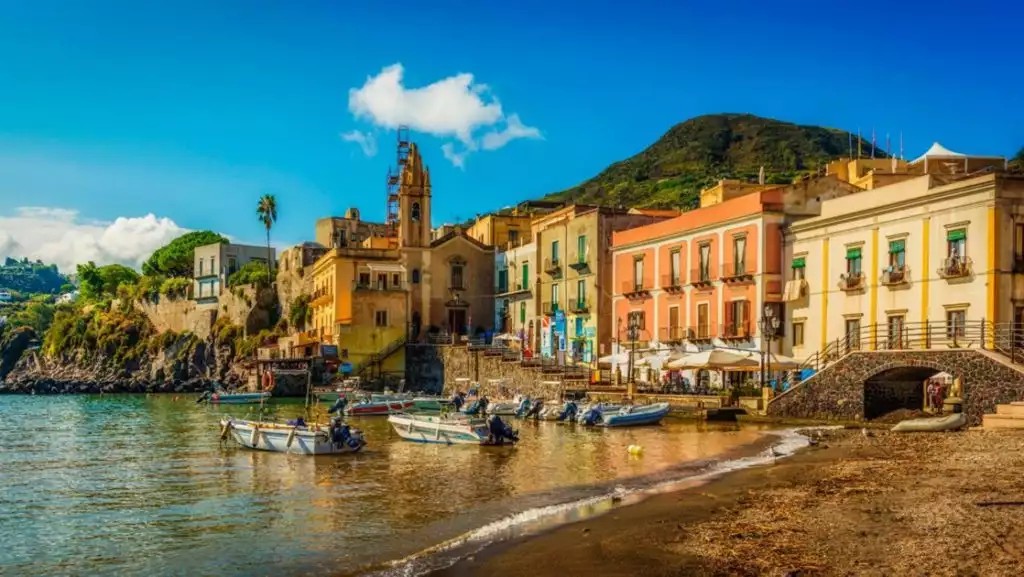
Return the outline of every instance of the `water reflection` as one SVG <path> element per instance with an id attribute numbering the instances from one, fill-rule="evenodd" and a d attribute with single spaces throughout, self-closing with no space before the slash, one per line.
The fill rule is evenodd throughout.
<path id="1" fill-rule="evenodd" d="M 207 408 L 186 397 L 153 396 L 37 397 L 0 397 L 0 496 L 5 502 L 5 514 L 0 517 L 0 574 L 64 575 L 69 574 L 204 574 L 237 575 L 347 570 L 374 561 L 400 557 L 513 512 L 592 494 L 594 484 L 655 473 L 685 461 L 707 458 L 757 439 L 756 429 L 678 422 L 651 429 L 593 430 L 546 422 L 518 423 L 522 443 L 514 449 L 422 445 L 401 441 L 382 417 L 353 420 L 371 442 L 365 454 L 311 458 L 243 450 L 219 441 L 218 419 L 226 410 L 244 413 L 246 408 Z M 301 403 L 273 404 L 279 417 L 301 414 Z M 634 443 L 645 447 L 642 457 L 630 456 L 625 448 Z"/>

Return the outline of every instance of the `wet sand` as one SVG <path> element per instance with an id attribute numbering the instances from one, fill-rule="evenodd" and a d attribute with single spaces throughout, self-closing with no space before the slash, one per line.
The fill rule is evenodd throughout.
<path id="1" fill-rule="evenodd" d="M 437 575 L 514 577 L 736 575 L 941 575 L 1024 576 L 1024 430 L 902 435 L 875 430 L 866 437 L 860 429 L 822 432 L 820 443 L 776 464 L 732 473 L 699 487 L 653 497 L 641 503 L 616 509 L 604 516 L 555 529 L 547 533 L 496 546 Z"/>

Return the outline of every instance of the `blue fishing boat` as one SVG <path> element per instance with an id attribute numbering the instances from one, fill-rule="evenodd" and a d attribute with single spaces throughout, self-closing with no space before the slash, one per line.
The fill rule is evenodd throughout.
<path id="1" fill-rule="evenodd" d="M 607 427 L 618 427 L 652 425 L 657 424 L 669 413 L 670 407 L 668 403 L 657 403 L 652 405 L 640 406 L 624 406 L 616 412 L 603 413 L 599 407 L 592 408 L 585 415 L 584 424 Z"/>
<path id="2" fill-rule="evenodd" d="M 220 391 L 212 392 L 208 392 L 202 394 L 198 400 L 197 398 L 197 403 L 205 402 L 217 404 L 257 404 L 266 401 L 271 397 L 271 393 L 267 392 L 253 393 L 227 393 Z"/>

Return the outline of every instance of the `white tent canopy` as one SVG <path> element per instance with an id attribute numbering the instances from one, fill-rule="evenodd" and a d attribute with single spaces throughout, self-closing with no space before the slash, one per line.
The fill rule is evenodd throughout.
<path id="1" fill-rule="evenodd" d="M 760 366 L 759 361 L 746 352 L 723 349 L 711 349 L 700 352 L 688 354 L 667 363 L 669 369 L 677 370 L 696 369 L 710 369 L 743 370 L 751 367 L 756 368 Z"/>
<path id="2" fill-rule="evenodd" d="M 966 155 L 949 150 L 937 142 L 934 142 L 932 146 L 921 156 L 911 163 L 914 164 L 924 161 L 929 158 L 964 158 Z"/>

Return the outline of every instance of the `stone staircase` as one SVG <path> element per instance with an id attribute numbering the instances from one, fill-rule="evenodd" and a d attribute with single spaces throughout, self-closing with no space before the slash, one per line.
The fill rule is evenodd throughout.
<path id="1" fill-rule="evenodd" d="M 1024 429 L 1024 402 L 1014 402 L 1007 404 L 997 404 L 995 414 L 987 414 L 983 415 L 982 426 L 985 429 Z"/>

